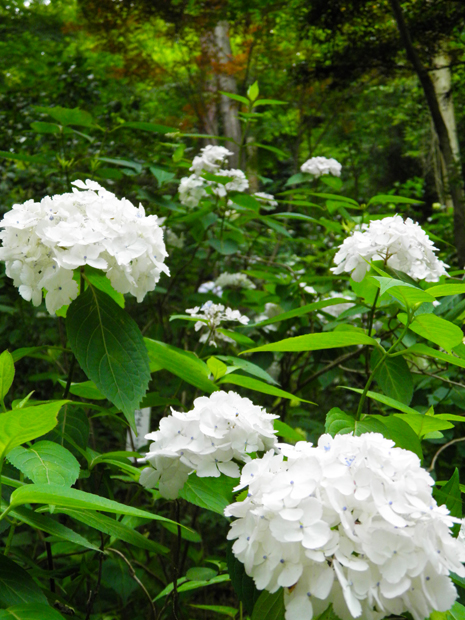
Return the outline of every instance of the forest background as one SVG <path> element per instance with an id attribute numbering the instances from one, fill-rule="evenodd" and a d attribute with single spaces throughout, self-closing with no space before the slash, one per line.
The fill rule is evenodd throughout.
<path id="1" fill-rule="evenodd" d="M 465 261 L 463 166 L 465 119 L 465 6 L 451 0 L 380 0 L 245 1 L 53 0 L 49 2 L 0 0 L 0 182 L 3 213 L 16 203 L 70 191 L 70 181 L 89 178 L 163 218 L 173 235 L 169 246 L 171 278 L 164 277 L 142 305 L 126 298 L 126 309 L 147 337 L 208 357 L 216 351 L 200 349 L 191 324 L 170 318 L 213 297 L 199 291 L 200 284 L 214 280 L 224 272 L 245 272 L 255 283 L 255 289 L 227 291 L 221 300 L 263 322 L 265 305 L 272 302 L 288 313 L 335 293 L 347 294 L 347 280 L 329 273 L 336 247 L 358 221 L 355 203 L 371 216 L 400 214 L 418 221 L 429 233 L 454 274 L 461 279 Z M 270 387 L 259 394 L 260 403 L 296 429 L 297 436 L 315 441 L 324 430 L 325 414 L 335 405 L 347 411 L 356 408 L 356 395 L 337 386 L 345 382 L 362 389 L 370 361 L 343 349 L 310 356 L 259 352 L 248 358 L 254 367 L 238 369 L 237 377 L 258 377 Z M 173 578 L 172 570 L 122 547 L 101 565 L 97 557 L 75 555 L 54 540 L 55 568 L 50 563 L 49 547 L 30 569 L 37 580 L 62 579 L 62 613 L 74 606 L 79 618 L 150 618 L 147 591 L 158 595 Z M 67 345 L 64 322 L 20 299 L 9 279 L 1 275 L 0 322 L 1 350 L 37 347 L 17 356 L 14 396 L 18 398 L 33 390 L 37 400 L 58 396 L 67 379 L 71 357 L 57 351 Z M 247 173 L 251 192 L 262 191 L 278 196 L 280 216 L 266 209 L 255 223 L 247 214 L 225 228 L 211 211 L 193 212 L 179 204 L 177 188 L 200 147 L 220 143 L 235 152 L 229 163 Z M 412 362 L 408 380 L 388 385 L 379 378 L 378 390 L 423 413 L 433 406 L 437 412 L 465 412 L 465 391 L 458 369 L 434 369 Z M 291 335 L 366 327 L 359 304 L 338 316 L 297 314 L 293 325 L 284 322 L 238 333 L 236 345 L 243 348 Z M 212 529 L 213 517 L 190 505 L 183 518 L 202 533 L 182 544 L 182 571 L 191 566 L 224 573 L 225 530 Z M 76 414 L 75 442 L 98 453 L 125 450 L 127 427 L 115 416 L 94 416 L 85 410 Z M 196 382 L 180 391 L 178 376 L 164 367 L 154 374 L 150 400 L 153 428 L 171 404 L 188 407 L 197 393 Z M 438 480 L 449 480 L 465 458 L 465 447 L 456 428 L 430 435 L 423 449 L 428 463 L 443 445 L 454 445 L 436 464 Z M 313 181 L 310 190 L 324 194 L 315 200 L 297 193 L 305 179 L 299 171 L 302 163 L 313 156 L 333 157 L 343 164 L 342 177 Z M 139 493 L 111 462 L 93 482 L 93 492 L 131 503 Z M 28 549 L 37 549 L 29 532 L 2 530 L 6 546 L 26 565 Z M 457 296 L 439 312 L 462 327 L 465 301 Z M 234 616 L 237 612 L 231 591 L 219 581 L 213 600 Z M 239 364 L 238 349 L 219 351 L 225 364 Z M 243 379 L 231 387 L 249 397 L 258 396 Z M 212 610 L 188 610 L 192 617 L 217 617 Z M 160 540 L 173 548 L 179 543 L 166 530 Z M 82 110 L 78 123 L 66 119 L 66 110 Z M 373 293 L 352 286 L 352 291 L 369 302 Z M 162 505 L 160 513 L 176 518 L 175 508 Z M 205 590 L 187 602 L 206 604 Z M 6 465 L 5 473 L 17 479 L 13 465 Z M 340 191 L 350 202 L 333 200 Z M 93 392 L 75 393 L 92 401 Z M 127 475 L 130 462 L 120 457 Z M 386 403 L 374 402 L 382 414 Z M 310 410 L 304 401 L 320 403 Z M 295 213 L 311 220 L 291 219 Z M 383 196 L 369 205 L 371 196 Z M 157 613 L 172 613 L 163 607 Z"/>

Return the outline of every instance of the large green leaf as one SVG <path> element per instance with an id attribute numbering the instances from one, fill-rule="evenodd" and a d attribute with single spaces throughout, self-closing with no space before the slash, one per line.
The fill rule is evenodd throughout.
<path id="1" fill-rule="evenodd" d="M 102 271 L 86 265 L 85 268 L 85 273 L 86 277 L 91 284 L 111 297 L 121 308 L 125 308 L 125 300 L 123 295 L 114 289 L 110 281 Z"/>
<path id="2" fill-rule="evenodd" d="M 90 284 L 88 289 L 69 306 L 66 321 L 67 332 L 70 345 L 80 365 L 88 377 L 109 400 L 122 410 L 133 430 L 136 431 L 134 416 L 134 410 L 138 408 L 147 389 L 150 377 L 148 356 L 139 327 L 126 312 L 109 296 Z"/>
<path id="3" fill-rule="evenodd" d="M 0 415 L 0 456 L 4 456 L 14 448 L 28 441 L 32 440 L 45 434 L 54 428 L 57 423 L 57 416 L 60 409 L 67 401 L 56 401 L 49 403 L 15 410 Z"/>
<path id="4" fill-rule="evenodd" d="M 387 292 L 400 301 L 406 306 L 412 307 L 411 306 L 425 302 L 431 302 L 435 301 L 435 297 L 423 290 L 408 283 L 396 279 L 376 276 L 372 276 L 375 281 L 377 281 L 380 287 L 380 293 L 381 295 Z"/>
<path id="5" fill-rule="evenodd" d="M 60 124 L 64 126 L 71 125 L 84 126 L 91 127 L 95 125 L 92 117 L 89 113 L 78 108 L 71 109 L 58 106 L 50 107 L 34 106 L 35 110 L 47 114 L 53 118 Z"/>
<path id="6" fill-rule="evenodd" d="M 125 514 L 154 520 L 158 520 L 173 523 L 173 521 L 147 511 L 131 507 L 109 499 L 73 488 L 69 488 L 55 485 L 39 484 L 25 485 L 17 489 L 11 494 L 10 505 L 13 508 L 24 504 L 35 503 L 53 505 L 53 506 L 83 510 L 101 511 L 119 514 Z"/>
<path id="7" fill-rule="evenodd" d="M 272 594 L 265 590 L 260 595 L 254 606 L 252 615 L 251 616 L 251 620 L 284 620 L 284 614 L 285 614 L 283 590 L 281 587 L 278 591 Z"/>
<path id="8" fill-rule="evenodd" d="M 55 609 L 46 604 L 26 603 L 27 604 L 14 605 L 5 609 L 0 609 L 0 620 L 64 620 L 64 617 Z"/>
<path id="9" fill-rule="evenodd" d="M 180 492 L 180 497 L 193 504 L 206 509 L 217 513 L 223 516 L 225 507 L 233 502 L 233 488 L 238 484 L 239 480 L 222 475 L 217 478 L 201 478 L 192 473 L 188 478 L 183 488 Z"/>
<path id="10" fill-rule="evenodd" d="M 407 363 L 403 357 L 398 356 L 396 357 L 385 357 L 383 361 L 376 371 L 375 378 L 385 395 L 403 403 L 409 405 L 412 398 L 414 389 L 412 376 Z M 371 360 L 372 368 L 379 363 L 382 354 L 375 348 L 372 353 Z"/>
<path id="11" fill-rule="evenodd" d="M 414 332 L 426 339 L 431 341 L 449 351 L 454 347 L 460 344 L 463 339 L 463 334 L 461 329 L 452 323 L 434 314 L 422 314 L 415 317 L 408 327 Z M 405 325 L 407 324 L 407 315 L 404 313 L 400 313 L 396 316 L 400 322 Z"/>
<path id="12" fill-rule="evenodd" d="M 14 377 L 15 373 L 13 357 L 6 349 L 0 356 L 0 399 L 3 403 L 4 398 L 8 392 L 13 382 Z"/>
<path id="13" fill-rule="evenodd" d="M 367 396 L 392 408 L 401 411 L 405 413 L 418 414 L 416 410 L 400 402 L 393 398 L 387 396 L 383 394 L 379 394 L 371 391 L 367 391 Z M 340 386 L 344 389 L 347 389 L 355 392 L 360 394 L 364 393 L 362 389 L 345 386 Z"/>
<path id="14" fill-rule="evenodd" d="M 465 360 L 461 358 L 455 356 L 433 348 L 421 343 L 412 346 L 407 349 L 402 353 L 406 355 L 410 353 L 416 354 L 423 355 L 444 361 L 460 367 L 465 368 Z"/>
<path id="15" fill-rule="evenodd" d="M 200 589 L 205 587 L 223 583 L 230 581 L 229 574 L 221 574 L 208 580 L 200 581 L 191 581 L 186 579 L 186 577 L 180 578 L 177 583 L 177 591 L 182 592 Z M 173 582 L 167 585 L 162 592 L 160 592 L 154 600 L 154 602 L 170 594 L 173 589 Z"/>
<path id="16" fill-rule="evenodd" d="M 424 437 L 427 434 L 435 431 L 439 431 L 455 427 L 452 423 L 444 419 L 429 415 L 408 413 L 409 414 L 395 414 L 393 415 L 406 422 L 420 438 Z"/>
<path id="17" fill-rule="evenodd" d="M 262 379 L 268 383 L 275 384 L 277 385 L 277 381 L 267 372 L 257 365 L 245 359 L 232 356 L 224 356 L 218 355 L 217 358 L 242 369 L 246 372 L 259 378 Z"/>
<path id="18" fill-rule="evenodd" d="M 94 511 L 85 511 L 66 508 L 60 508 L 60 512 L 64 513 L 76 520 L 81 522 L 103 533 L 128 543 L 136 547 L 155 553 L 167 554 L 170 550 L 155 541 L 151 540 L 134 529 L 125 525 L 125 524 L 112 518 Z"/>
<path id="19" fill-rule="evenodd" d="M 99 549 L 85 538 L 68 527 L 63 525 L 53 518 L 49 516 L 35 512 L 25 507 L 17 507 L 10 511 L 10 515 L 19 521 L 26 524 L 35 529 L 40 530 L 65 541 L 97 551 Z M 2 505 L 2 509 L 6 509 L 6 505 Z"/>
<path id="20" fill-rule="evenodd" d="M 232 374 L 228 374 L 219 380 L 217 384 L 223 384 L 227 383 L 243 387 L 255 391 L 278 397 L 305 402 L 312 404 L 316 404 L 306 400 L 293 394 L 287 392 L 281 389 L 253 378 L 242 375 Z"/>
<path id="21" fill-rule="evenodd" d="M 449 284 L 437 285 L 431 287 L 425 290 L 430 294 L 435 297 L 439 297 L 453 295 L 461 294 L 465 293 L 465 283 L 450 282 Z"/>
<path id="22" fill-rule="evenodd" d="M 47 599 L 40 588 L 26 571 L 12 560 L 3 554 L 0 557 L 0 605 L 3 607 L 25 603 L 43 604 L 47 605 Z"/>
<path id="23" fill-rule="evenodd" d="M 385 431 L 385 428 L 381 420 L 377 420 L 372 416 L 366 416 L 357 421 L 355 417 L 347 414 L 338 408 L 334 408 L 330 410 L 326 416 L 325 427 L 326 432 L 334 436 L 337 434 L 345 434 L 352 433 L 356 436 L 369 432 L 377 432 L 384 435 Z"/>
<path id="24" fill-rule="evenodd" d="M 276 431 L 276 435 L 292 441 L 301 441 L 306 439 L 305 434 L 296 430 L 279 419 L 275 419 L 273 422 L 274 430 Z"/>
<path id="25" fill-rule="evenodd" d="M 209 393 L 218 389 L 213 382 L 208 379 L 210 372 L 208 366 L 202 361 L 193 355 L 175 347 L 156 341 L 144 337 L 144 340 L 150 359 L 155 361 L 163 368 L 187 382 Z"/>
<path id="26" fill-rule="evenodd" d="M 394 415 L 383 416 L 379 415 L 370 415 L 369 418 L 381 421 L 385 428 L 382 433 L 385 437 L 394 441 L 397 447 L 409 450 L 415 453 L 421 460 L 423 457 L 422 450 L 420 441 L 418 437 L 411 427 L 402 418 L 402 416 L 398 417 Z"/>
<path id="27" fill-rule="evenodd" d="M 285 339 L 281 341 L 247 350 L 240 354 L 262 351 L 297 352 L 337 348 L 356 345 L 377 345 L 376 340 L 361 332 L 339 332 L 335 333 L 319 333 L 311 334 Z"/>
<path id="28" fill-rule="evenodd" d="M 80 466 L 77 460 L 70 451 L 55 442 L 47 441 L 41 441 L 36 443 L 31 448 L 26 448 L 19 446 L 13 449 L 8 455 L 8 460 L 27 477 L 35 483 L 54 484 L 62 486 L 72 486 L 75 482 L 79 475 Z"/>

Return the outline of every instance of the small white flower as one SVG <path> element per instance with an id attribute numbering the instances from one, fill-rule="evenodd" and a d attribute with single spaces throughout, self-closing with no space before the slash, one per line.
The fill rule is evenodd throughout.
<path id="1" fill-rule="evenodd" d="M 351 236 L 345 239 L 334 258 L 337 266 L 330 269 L 336 274 L 350 272 L 353 279 L 358 282 L 362 280 L 369 269 L 369 261 L 382 260 L 390 267 L 404 272 L 416 280 L 437 281 L 443 275 L 447 275 L 446 269 L 447 265 L 438 259 L 435 254 L 436 249 L 433 243 L 419 225 L 409 218 L 404 222 L 401 216 L 395 215 L 384 219 L 371 221 L 369 225 L 363 225 L 362 230 L 353 232 Z"/>
<path id="2" fill-rule="evenodd" d="M 228 157 L 233 155 L 233 153 L 224 147 L 211 145 L 208 145 L 201 149 L 201 154 L 195 157 L 192 163 L 190 170 L 194 172 L 198 177 L 204 172 L 208 172 L 216 174 Z"/>
<path id="3" fill-rule="evenodd" d="M 207 342 L 213 346 L 217 346 L 216 339 L 229 343 L 233 342 L 228 336 L 216 331 L 223 321 L 237 321 L 244 325 L 248 325 L 249 318 L 243 315 L 237 310 L 233 310 L 221 304 L 215 304 L 211 301 L 207 301 L 203 306 L 185 310 L 191 316 L 200 320 L 195 323 L 195 330 L 198 331 L 203 328 L 207 328 L 207 331 L 200 337 L 200 342 Z"/>
<path id="4" fill-rule="evenodd" d="M 190 177 L 182 177 L 178 190 L 180 198 L 180 202 L 184 205 L 192 208 L 197 207 L 202 198 L 207 195 L 205 189 L 207 185 L 205 180 L 195 175 L 191 175 Z"/>
<path id="5" fill-rule="evenodd" d="M 273 195 L 267 193 L 261 192 L 257 192 L 252 195 L 263 205 L 263 208 L 267 209 L 271 209 L 277 207 L 278 203 L 275 199 Z"/>
<path id="6" fill-rule="evenodd" d="M 326 175 L 330 174 L 339 177 L 341 173 L 342 165 L 333 158 L 317 157 L 313 157 L 305 162 L 301 167 L 301 171 L 312 175 L 317 178 L 322 175 Z"/>
<path id="7" fill-rule="evenodd" d="M 236 288 L 255 289 L 256 287 L 254 283 L 246 276 L 248 275 L 238 272 L 234 273 L 224 273 L 219 276 L 215 281 L 215 285 L 221 289 L 228 288 Z"/>

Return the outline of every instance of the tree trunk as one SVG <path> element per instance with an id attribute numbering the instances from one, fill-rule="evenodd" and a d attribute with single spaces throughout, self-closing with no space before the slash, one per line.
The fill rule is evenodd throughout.
<path id="1" fill-rule="evenodd" d="M 442 116 L 446 125 L 452 150 L 457 166 L 460 166 L 460 153 L 451 88 L 451 72 L 449 66 L 451 59 L 444 48 L 434 59 L 433 63 L 435 68 L 432 73 L 432 79 Z M 439 150 L 439 157 L 435 159 L 435 173 L 437 189 L 441 202 L 451 208 L 454 206 L 449 191 L 449 183 L 446 166 L 442 155 Z"/>
<path id="2" fill-rule="evenodd" d="M 229 25 L 227 21 L 219 21 L 214 30 L 216 46 L 216 53 L 219 66 L 218 83 L 221 91 L 237 94 L 237 87 L 235 75 L 228 71 L 228 64 L 231 60 L 232 53 L 229 36 Z M 241 141 L 241 129 L 238 114 L 237 103 L 224 95 L 220 95 L 220 106 L 223 125 L 223 129 L 225 136 L 233 139 L 237 144 L 233 142 L 226 142 L 225 146 L 235 154 L 229 158 L 231 168 L 237 168 L 239 160 L 239 145 Z"/>
<path id="3" fill-rule="evenodd" d="M 465 264 L 465 195 L 463 187 L 463 180 L 460 167 L 455 157 L 447 127 L 443 117 L 433 83 L 416 50 L 412 43 L 409 31 L 403 15 L 399 0 L 389 0 L 397 23 L 400 36 L 408 58 L 417 74 L 424 92 L 425 98 L 429 108 L 437 135 L 440 149 L 447 175 L 449 185 L 448 189 L 453 203 L 454 215 L 454 237 L 459 267 L 463 268 Z"/>

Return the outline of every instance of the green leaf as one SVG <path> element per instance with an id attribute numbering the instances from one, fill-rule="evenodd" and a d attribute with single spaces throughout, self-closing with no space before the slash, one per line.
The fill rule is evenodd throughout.
<path id="1" fill-rule="evenodd" d="M 253 196 L 248 194 L 244 194 L 239 192 L 231 192 L 228 196 L 234 204 L 238 205 L 256 212 L 260 210 L 261 206 L 260 202 Z"/>
<path id="2" fill-rule="evenodd" d="M 425 290 L 430 294 L 435 297 L 463 294 L 465 293 L 465 283 L 460 283 L 453 282 L 444 284 L 432 286 Z"/>
<path id="3" fill-rule="evenodd" d="M 30 125 L 35 132 L 43 134 L 60 134 L 60 129 L 59 125 L 53 123 L 45 122 L 32 122 Z"/>
<path id="4" fill-rule="evenodd" d="M 255 81 L 247 90 L 247 96 L 252 102 L 256 100 L 258 98 L 259 94 L 259 90 L 258 81 Z"/>
<path id="5" fill-rule="evenodd" d="M 15 373 L 13 357 L 7 349 L 0 356 L 0 399 L 3 403 L 4 398 L 7 394 L 13 382 Z"/>
<path id="6" fill-rule="evenodd" d="M 228 93 L 223 91 L 219 91 L 221 95 L 223 95 L 229 98 L 240 102 L 247 106 L 249 105 L 249 100 L 245 97 L 232 93 Z"/>
<path id="7" fill-rule="evenodd" d="M 465 360 L 450 354 L 445 353 L 428 346 L 420 343 L 421 344 L 416 344 L 410 347 L 402 353 L 406 355 L 410 353 L 416 354 L 423 355 L 444 361 L 460 367 L 465 368 Z"/>
<path id="8" fill-rule="evenodd" d="M 257 101 L 256 100 L 253 107 L 256 107 L 262 105 L 289 105 L 289 103 L 284 101 L 277 100 L 271 99 L 261 99 Z"/>
<path id="9" fill-rule="evenodd" d="M 240 602 L 242 603 L 247 614 L 252 614 L 254 606 L 260 595 L 260 593 L 256 588 L 253 579 L 246 574 L 243 563 L 236 559 L 232 551 L 232 544 L 229 544 L 227 548 L 227 553 L 226 557 L 229 575 L 235 592 Z"/>
<path id="10" fill-rule="evenodd" d="M 407 363 L 403 357 L 398 356 L 396 357 L 385 357 L 383 362 L 376 371 L 375 378 L 385 395 L 403 403 L 409 405 L 412 399 L 414 389 L 412 376 Z M 381 358 L 381 353 L 376 349 L 374 349 L 371 358 L 371 367 L 374 368 Z"/>
<path id="11" fill-rule="evenodd" d="M 249 374 L 253 375 L 260 378 L 269 383 L 277 385 L 278 384 L 276 380 L 259 366 L 253 363 L 242 358 L 231 356 L 217 356 L 217 358 L 225 361 L 234 366 L 238 367 L 243 370 Z"/>
<path id="12" fill-rule="evenodd" d="M 233 374 L 229 374 L 218 381 L 218 385 L 227 383 L 240 386 L 251 390 L 291 400 L 303 401 L 312 404 L 317 404 L 273 386 L 253 378 L 241 375 Z"/>
<path id="13" fill-rule="evenodd" d="M 433 611 L 430 615 L 428 620 L 465 620 L 465 607 L 458 602 L 455 602 L 451 609 L 447 611 L 443 612 Z M 450 574 L 452 580 L 455 584 L 460 586 L 464 589 L 465 583 L 464 579 L 457 576 L 454 577 L 454 573 Z"/>
<path id="14" fill-rule="evenodd" d="M 64 617 L 56 610 L 47 604 L 37 603 L 25 603 L 27 604 L 14 605 L 5 609 L 0 609 L 0 620 L 64 620 Z"/>
<path id="15" fill-rule="evenodd" d="M 257 147 L 263 149 L 267 150 L 275 154 L 281 159 L 287 159 L 289 158 L 289 154 L 282 150 L 276 147 L 269 145 L 262 144 L 257 142 L 253 142 L 252 144 Z"/>
<path id="16" fill-rule="evenodd" d="M 11 494 L 10 505 L 13 508 L 25 504 L 33 503 L 46 504 L 59 507 L 70 508 L 81 510 L 99 510 L 112 513 L 130 515 L 154 520 L 158 520 L 169 523 L 175 523 L 170 520 L 153 513 L 128 506 L 109 499 L 73 488 L 64 487 L 56 485 L 38 484 L 25 485 L 17 489 Z"/>
<path id="17" fill-rule="evenodd" d="M 302 183 L 308 180 L 309 176 L 306 174 L 300 172 L 293 175 L 286 181 L 285 186 L 285 187 L 289 185 L 294 185 Z"/>
<path id="18" fill-rule="evenodd" d="M 209 611 L 223 615 L 225 615 L 233 619 L 238 613 L 238 609 L 231 607 L 219 605 L 208 605 L 194 604 L 190 604 L 190 608 L 191 607 L 204 610 Z"/>
<path id="19" fill-rule="evenodd" d="M 26 524 L 35 529 L 40 530 L 65 541 L 96 551 L 99 551 L 98 547 L 94 545 L 85 538 L 68 527 L 63 525 L 51 517 L 43 514 L 38 513 L 24 507 L 17 507 L 8 513 L 14 518 Z M 2 506 L 4 509 L 6 506 Z"/>
<path id="20" fill-rule="evenodd" d="M 255 324 L 249 324 L 248 327 L 261 327 L 307 314 L 315 310 L 317 310 L 343 303 L 350 303 L 357 304 L 354 300 L 341 297 L 337 298 L 334 298 L 311 303 L 287 312 L 284 312 L 276 316 L 259 322 Z"/>
<path id="21" fill-rule="evenodd" d="M 179 494 L 185 500 L 195 505 L 224 516 L 224 508 L 233 502 L 233 488 L 238 484 L 238 479 L 233 478 L 223 475 L 217 478 L 212 477 L 206 478 L 201 478 L 192 473 L 188 478 Z"/>
<path id="22" fill-rule="evenodd" d="M 337 434 L 343 434 L 354 433 L 355 437 L 367 432 L 377 432 L 384 435 L 385 429 L 382 421 L 377 420 L 372 416 L 364 418 L 359 421 L 356 420 L 354 416 L 348 415 L 337 407 L 332 409 L 326 414 L 325 427 L 325 431 L 334 437 Z"/>
<path id="23" fill-rule="evenodd" d="M 346 203 L 355 207 L 359 208 L 360 206 L 358 202 L 348 197 L 337 194 L 323 193 L 319 193 L 311 192 L 307 191 L 306 193 L 312 196 L 315 196 L 329 200 Z"/>
<path id="24" fill-rule="evenodd" d="M 413 321 L 409 326 L 409 329 L 426 339 L 431 341 L 450 352 L 452 348 L 462 343 L 463 337 L 462 331 L 459 327 L 448 321 L 434 314 L 422 314 L 415 317 Z M 396 316 L 400 322 L 405 325 L 407 324 L 407 315 L 404 313 L 400 313 Z"/>
<path id="25" fill-rule="evenodd" d="M 192 354 L 188 355 L 186 351 L 163 343 L 146 338 L 144 340 L 150 359 L 160 364 L 163 368 L 182 379 L 188 383 L 205 391 L 209 394 L 218 389 L 213 382 L 208 379 L 209 371 L 208 366 L 202 361 Z"/>
<path id="26" fill-rule="evenodd" d="M 459 472 L 456 467 L 453 474 L 448 483 L 440 488 L 436 486 L 433 493 L 434 496 L 439 505 L 445 504 L 453 517 L 462 518 L 462 504 L 459 477 Z"/>
<path id="27" fill-rule="evenodd" d="M 368 419 L 382 423 L 385 428 L 381 431 L 383 436 L 394 441 L 397 447 L 409 450 L 415 453 L 421 459 L 423 458 L 420 440 L 411 427 L 403 420 L 401 415 L 399 418 L 394 415 L 382 416 L 373 414 L 363 418 L 366 420 Z"/>
<path id="28" fill-rule="evenodd" d="M 14 410 L 0 415 L 0 457 L 4 456 L 14 448 L 45 434 L 54 428 L 57 423 L 57 416 L 60 409 L 68 401 L 56 401 L 46 404 Z"/>
<path id="29" fill-rule="evenodd" d="M 279 419 L 275 419 L 273 422 L 274 430 L 276 431 L 276 435 L 292 441 L 300 441 L 305 440 L 305 436 Z"/>
<path id="30" fill-rule="evenodd" d="M 376 195 L 369 200 L 367 206 L 374 204 L 422 204 L 422 201 L 414 199 L 399 196 L 387 195 Z"/>
<path id="31" fill-rule="evenodd" d="M 226 336 L 241 345 L 248 346 L 255 344 L 253 340 L 247 336 L 243 334 L 233 331 L 218 327 L 216 331 Z"/>
<path id="32" fill-rule="evenodd" d="M 118 126 L 117 129 L 123 129 L 127 128 L 132 129 L 138 129 L 144 131 L 163 134 L 170 133 L 177 133 L 179 129 L 158 124 L 146 122 L 125 122 Z"/>
<path id="33" fill-rule="evenodd" d="M 396 279 L 376 276 L 371 277 L 377 282 L 380 288 L 380 294 L 382 295 L 386 292 L 402 302 L 407 306 L 411 306 L 417 304 L 425 302 L 431 302 L 435 301 L 435 297 L 423 290 L 408 283 Z"/>
<path id="34" fill-rule="evenodd" d="M 89 113 L 77 108 L 71 109 L 58 106 L 50 107 L 34 106 L 34 109 L 39 112 L 46 113 L 57 121 L 61 125 L 65 126 L 70 125 L 84 126 L 91 127 L 95 125 L 92 117 Z"/>
<path id="35" fill-rule="evenodd" d="M 209 581 L 213 578 L 217 576 L 218 572 L 214 569 L 206 567 L 193 567 L 188 569 L 186 573 L 186 578 L 190 581 Z"/>
<path id="36" fill-rule="evenodd" d="M 0 151 L 0 158 L 4 158 L 6 159 L 28 163 L 47 164 L 47 159 L 42 156 L 38 155 L 31 155 L 20 153 L 13 153 L 6 151 Z"/>
<path id="37" fill-rule="evenodd" d="M 125 301 L 124 296 L 113 288 L 110 281 L 102 271 L 91 267 L 87 264 L 85 267 L 85 274 L 87 278 L 91 283 L 91 284 L 111 297 L 121 308 L 125 308 Z"/>
<path id="38" fill-rule="evenodd" d="M 162 187 L 166 183 L 172 180 L 175 176 L 175 174 L 158 167 L 152 166 L 150 168 L 151 173 L 156 177 L 159 187 Z"/>
<path id="39" fill-rule="evenodd" d="M 104 400 L 107 398 L 100 392 L 92 381 L 86 381 L 79 383 L 71 383 L 70 388 L 70 393 L 84 399 L 93 400 Z M 60 384 L 64 387 L 67 382 L 60 380 Z"/>
<path id="40" fill-rule="evenodd" d="M 252 615 L 251 616 L 251 620 L 284 620 L 284 613 L 285 615 L 283 590 L 281 587 L 278 591 L 272 594 L 265 590 L 260 595 L 254 606 Z"/>
<path id="41" fill-rule="evenodd" d="M 121 307 L 107 295 L 90 284 L 88 289 L 69 305 L 66 322 L 67 332 L 71 348 L 83 370 L 109 400 L 122 410 L 132 429 L 136 431 L 134 416 L 134 410 L 138 408 L 147 389 L 150 378 L 148 355 L 138 326 Z"/>
<path id="42" fill-rule="evenodd" d="M 448 421 L 442 418 L 438 418 L 435 416 L 426 415 L 418 413 L 416 414 L 411 413 L 409 414 L 393 414 L 397 417 L 405 422 L 414 430 L 418 437 L 422 438 L 429 433 L 436 431 L 439 431 L 455 427 L 454 425 Z"/>
<path id="43" fill-rule="evenodd" d="M 66 514 L 72 518 L 94 529 L 139 548 L 155 553 L 168 554 L 169 549 L 155 541 L 151 540 L 136 530 L 126 525 L 122 522 L 94 511 L 87 511 L 75 510 L 67 508 L 61 508 L 60 512 Z"/>
<path id="44" fill-rule="evenodd" d="M 0 557 L 0 605 L 4 607 L 26 603 L 42 604 L 47 605 L 47 600 L 41 589 L 27 572 L 12 560 L 3 554 Z"/>
<path id="45" fill-rule="evenodd" d="M 391 408 L 407 413 L 414 414 L 419 414 L 416 410 L 400 402 L 395 399 L 382 394 L 379 394 L 371 391 L 367 391 L 367 396 L 373 399 L 386 405 Z M 341 388 L 350 390 L 357 393 L 362 394 L 363 390 L 358 388 L 354 388 L 345 386 L 340 386 Z"/>
<path id="46" fill-rule="evenodd" d="M 117 158 L 97 157 L 96 160 L 105 162 L 113 164 L 127 168 L 132 168 L 138 173 L 142 172 L 143 167 L 140 163 L 125 159 Z"/>
<path id="47" fill-rule="evenodd" d="M 177 592 L 182 592 L 194 590 L 202 588 L 208 586 L 224 583 L 230 581 L 229 574 L 223 574 L 215 577 L 209 580 L 205 581 L 189 581 L 184 577 L 178 580 Z M 160 592 L 154 600 L 154 602 L 170 594 L 173 588 L 173 583 L 171 583 L 161 592 Z"/>
<path id="48" fill-rule="evenodd" d="M 223 255 L 229 255 L 234 254 L 238 251 L 239 247 L 236 241 L 232 239 L 226 239 L 222 240 L 214 238 L 208 240 L 209 245 L 215 249 L 219 253 Z"/>
<path id="49" fill-rule="evenodd" d="M 35 483 L 40 484 L 54 484 L 62 486 L 72 486 L 76 481 L 79 475 L 80 469 L 80 465 L 74 456 L 64 447 L 56 443 L 49 441 L 42 441 L 34 443 L 33 447 L 27 448 L 20 446 L 13 449 L 8 455 L 9 462 Z"/>
<path id="50" fill-rule="evenodd" d="M 207 364 L 213 376 L 215 381 L 221 378 L 227 371 L 227 366 L 223 362 L 216 358 L 212 356 L 207 360 Z"/>
<path id="51" fill-rule="evenodd" d="M 319 350 L 358 345 L 377 345 L 376 341 L 372 338 L 360 332 L 339 332 L 337 333 L 320 333 L 310 334 L 286 339 L 277 342 L 241 352 L 241 354 L 262 351 L 272 351 L 291 352 Z"/>
<path id="52" fill-rule="evenodd" d="M 56 426 L 47 436 L 47 438 L 67 447 L 73 454 L 80 454 L 79 449 L 84 450 L 87 448 L 90 428 L 88 418 L 83 409 L 73 407 L 69 404 L 64 406 L 58 414 L 58 422 Z"/>

